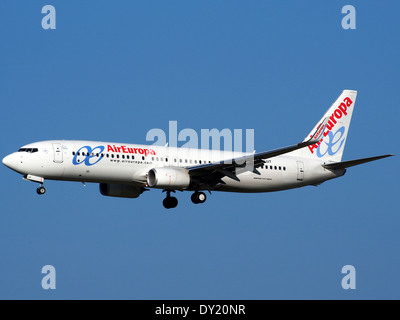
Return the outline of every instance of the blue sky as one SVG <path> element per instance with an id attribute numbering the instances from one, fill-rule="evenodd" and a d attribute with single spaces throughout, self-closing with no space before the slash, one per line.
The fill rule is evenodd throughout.
<path id="1" fill-rule="evenodd" d="M 146 144 L 146 133 L 153 128 L 168 129 L 168 121 L 177 120 L 179 129 L 255 129 L 255 150 L 262 151 L 293 144 L 303 139 L 343 89 L 359 90 L 343 160 L 399 152 L 397 120 L 399 102 L 399 4 L 395 1 L 185 1 L 17 1 L 2 0 L 0 4 L 0 104 L 2 112 L 0 123 L 2 157 L 31 142 L 52 139 L 81 139 Z M 349 169 L 344 177 L 318 186 L 276 193 L 254 194 L 213 193 L 204 205 L 192 205 L 189 193 L 178 193 L 179 206 L 167 212 L 162 206 L 163 193 L 153 190 L 134 200 L 102 197 L 96 184 L 47 181 L 47 195 L 38 197 L 35 183 L 23 181 L 19 175 L 1 165 L 0 264 L 0 299 L 399 299 L 399 239 L 398 156 Z M 52 264 L 56 270 L 57 290 L 42 290 L 41 267 Z M 347 3 L 356 7 L 356 30 L 343 30 L 341 9 Z M 352 264 L 356 270 L 357 290 L 343 290 L 341 268 Z M 42 6 L 52 4 L 56 10 L 56 30 L 42 30 Z"/>

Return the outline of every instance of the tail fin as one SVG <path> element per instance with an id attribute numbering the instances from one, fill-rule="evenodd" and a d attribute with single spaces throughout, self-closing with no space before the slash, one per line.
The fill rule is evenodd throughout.
<path id="1" fill-rule="evenodd" d="M 292 152 L 299 156 L 337 162 L 341 161 L 349 128 L 357 94 L 357 91 L 351 90 L 344 90 L 335 102 L 331 106 L 319 122 L 318 122 L 304 141 L 308 141 L 313 134 L 319 129 L 323 123 L 327 123 L 323 134 L 319 142 L 302 149 Z"/>

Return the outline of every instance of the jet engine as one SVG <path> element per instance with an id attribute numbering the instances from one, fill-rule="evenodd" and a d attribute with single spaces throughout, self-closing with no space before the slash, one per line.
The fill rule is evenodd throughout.
<path id="1" fill-rule="evenodd" d="M 191 179 L 187 169 L 181 168 L 164 167 L 160 168 L 154 168 L 149 171 L 147 177 L 147 182 L 149 187 L 175 190 L 173 189 L 186 189 L 190 184 Z"/>

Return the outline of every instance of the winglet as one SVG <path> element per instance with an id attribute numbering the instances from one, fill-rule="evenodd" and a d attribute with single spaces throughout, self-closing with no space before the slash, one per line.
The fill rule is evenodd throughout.
<path id="1" fill-rule="evenodd" d="M 302 142 L 305 143 L 307 145 L 312 145 L 318 143 L 322 138 L 329 120 L 328 117 L 325 117 L 321 123 L 317 126 L 317 128 L 314 133 L 309 140 Z"/>

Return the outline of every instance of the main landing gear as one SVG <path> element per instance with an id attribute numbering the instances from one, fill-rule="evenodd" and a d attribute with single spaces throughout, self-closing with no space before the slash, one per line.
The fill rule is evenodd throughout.
<path id="1" fill-rule="evenodd" d="M 178 204 L 178 201 L 176 197 L 171 197 L 170 195 L 171 191 L 169 190 L 164 190 L 167 194 L 166 198 L 163 201 L 163 206 L 167 209 L 175 208 Z M 175 192 L 174 190 L 173 192 Z"/>
<path id="2" fill-rule="evenodd" d="M 178 204 L 178 201 L 176 197 L 171 197 L 171 192 L 176 192 L 173 190 L 166 190 L 162 191 L 167 193 L 166 197 L 163 201 L 163 206 L 167 209 L 175 208 Z M 206 194 L 203 192 L 199 192 L 197 191 L 193 193 L 191 197 L 191 201 L 196 204 L 204 203 L 206 200 Z"/>
<path id="3" fill-rule="evenodd" d="M 203 192 L 197 192 L 197 191 L 191 195 L 191 200 L 194 204 L 198 204 L 203 203 L 206 201 L 206 194 Z"/>

